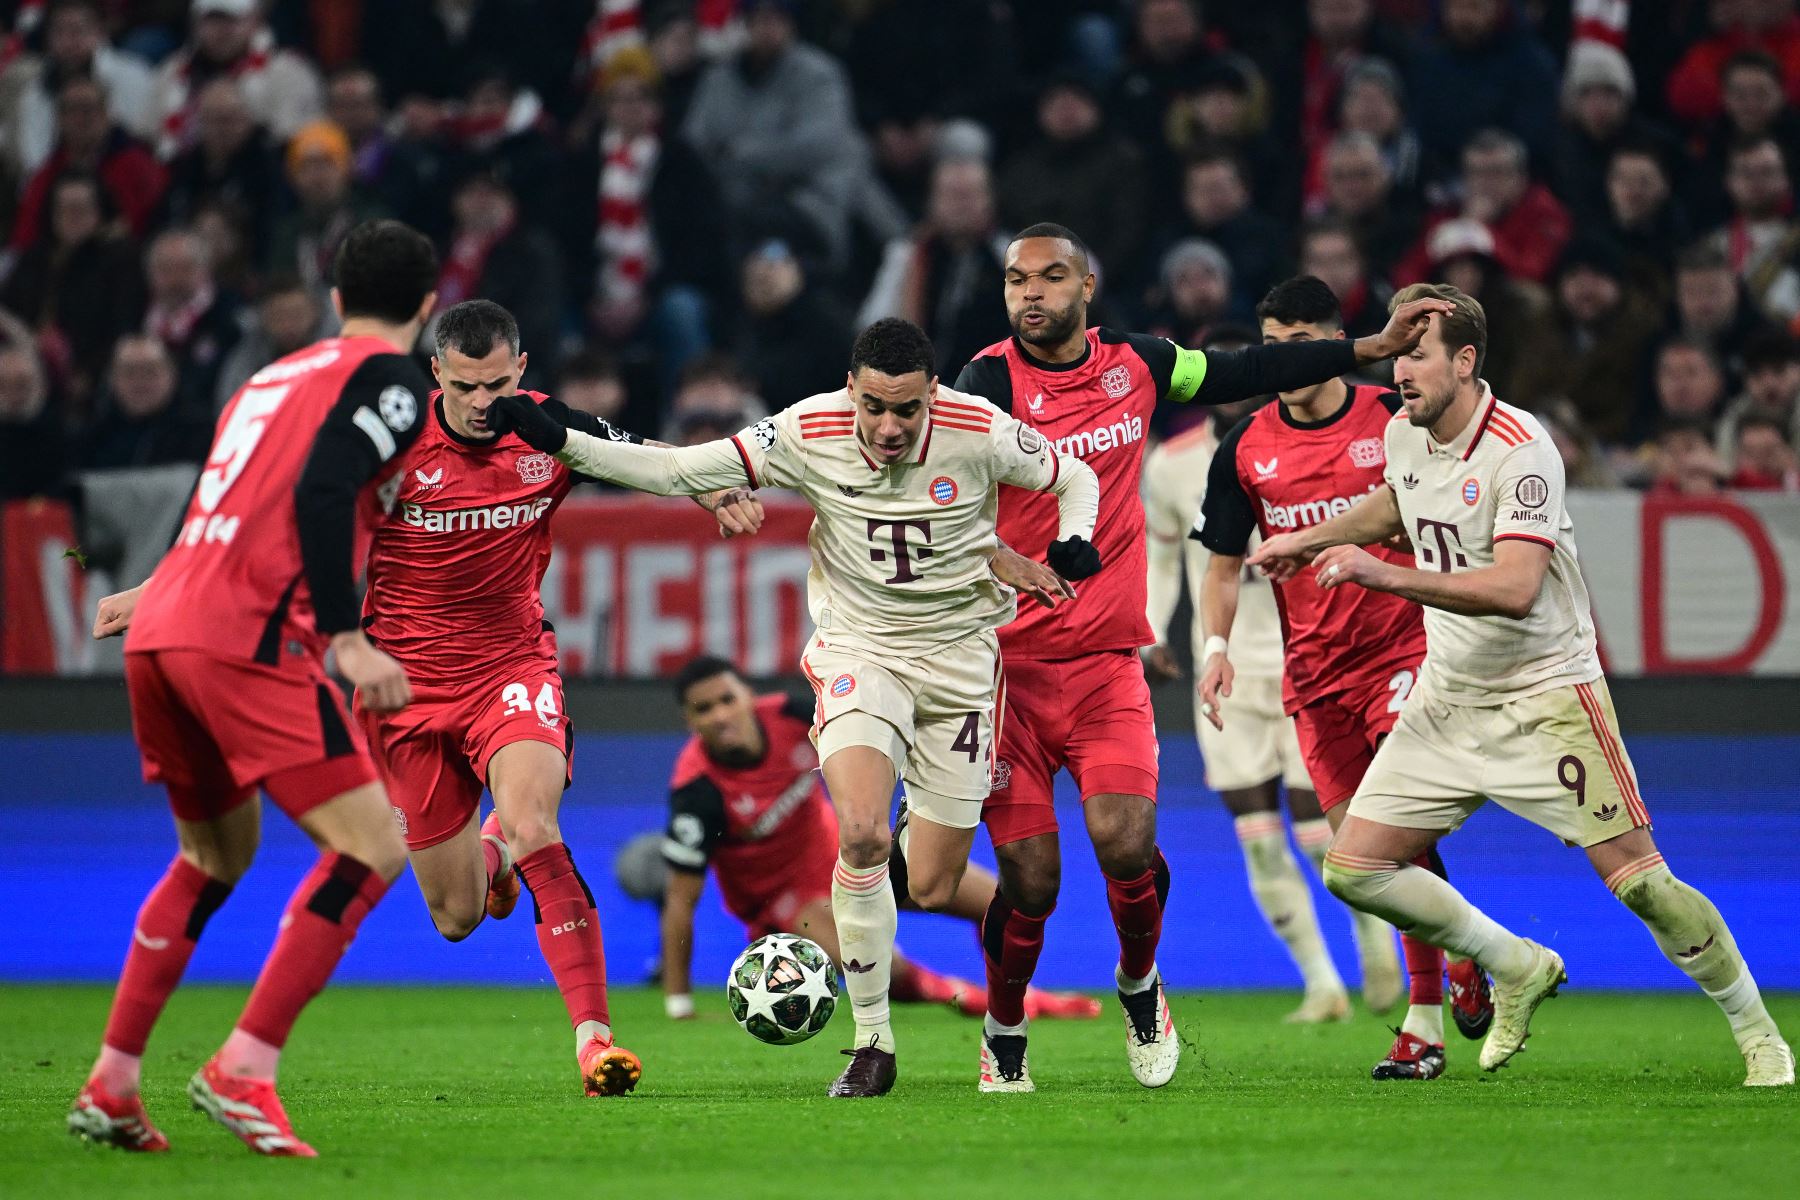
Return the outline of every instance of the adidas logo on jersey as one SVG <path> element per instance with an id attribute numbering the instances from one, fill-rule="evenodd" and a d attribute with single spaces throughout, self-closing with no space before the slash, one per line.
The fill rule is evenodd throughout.
<path id="1" fill-rule="evenodd" d="M 1072 455 L 1085 459 L 1093 454 L 1121 447 L 1143 440 L 1143 418 L 1123 413 L 1120 420 L 1107 425 L 1058 438 L 1053 443 L 1058 453 Z"/>
<path id="2" fill-rule="evenodd" d="M 553 502 L 550 497 L 541 497 L 528 502 L 444 511 L 429 510 L 414 502 L 402 502 L 401 514 L 404 524 L 432 533 L 447 533 L 514 528 L 530 524 L 544 515 Z"/>
<path id="3" fill-rule="evenodd" d="M 1416 476 L 1409 472 L 1403 477 L 1402 482 L 1405 487 L 1409 490 L 1415 489 L 1419 482 Z"/>
<path id="4" fill-rule="evenodd" d="M 1280 530 L 1291 530 L 1310 527 L 1346 512 L 1363 498 L 1361 494 L 1350 497 L 1339 496 L 1284 505 L 1273 504 L 1266 497 L 1262 498 L 1265 521 L 1270 528 Z M 1374 492 L 1379 485 L 1372 485 L 1367 492 Z"/>

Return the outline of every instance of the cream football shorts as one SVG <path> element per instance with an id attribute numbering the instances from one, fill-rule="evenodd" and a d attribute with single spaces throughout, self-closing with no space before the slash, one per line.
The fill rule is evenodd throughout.
<path id="1" fill-rule="evenodd" d="M 845 746 L 871 746 L 889 757 L 904 784 L 910 812 L 951 828 L 968 829 L 977 825 L 990 785 L 1001 678 L 998 639 L 991 629 L 925 654 L 897 655 L 833 643 L 815 634 L 800 663 L 819 701 L 812 735 L 822 763 Z"/>
<path id="2" fill-rule="evenodd" d="M 1217 792 L 1250 788 L 1280 777 L 1288 788 L 1311 790 L 1312 783 L 1304 764 L 1293 718 L 1284 713 L 1281 678 L 1239 675 L 1235 677 L 1231 697 L 1225 698 L 1221 713 L 1226 729 L 1217 731 L 1200 711 L 1198 694 L 1194 700 L 1194 718 L 1208 786 Z"/>
<path id="3" fill-rule="evenodd" d="M 1485 708 L 1445 703 L 1422 682 L 1402 710 L 1397 723 L 1378 750 L 1350 804 L 1350 815 L 1400 827 L 1451 832 L 1488 799 L 1579 847 L 1593 846 L 1650 822 L 1603 678 L 1594 682 L 1561 687 Z"/>

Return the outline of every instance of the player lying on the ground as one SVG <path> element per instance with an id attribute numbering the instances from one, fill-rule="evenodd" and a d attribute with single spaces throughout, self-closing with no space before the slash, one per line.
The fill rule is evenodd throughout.
<path id="1" fill-rule="evenodd" d="M 1351 343 L 1252 347 L 1219 355 L 1177 346 L 1167 339 L 1085 326 L 1095 282 L 1087 251 L 1073 231 L 1043 223 L 1021 231 L 1005 252 L 1004 299 L 1015 336 L 977 355 L 959 375 L 958 389 L 986 398 L 1066 453 L 1088 461 L 1104 482 L 1094 544 L 1105 565 L 1074 604 L 1047 611 L 1028 609 L 1000 632 L 1009 681 L 993 790 L 982 812 L 1000 865 L 1001 888 L 983 926 L 990 1003 L 981 1051 L 979 1087 L 988 1092 L 1031 1091 L 1022 996 L 1035 968 L 1060 885 L 1060 854 L 1051 785 L 1057 771 L 1067 769 L 1081 790 L 1084 824 L 1104 877 L 1119 948 L 1114 974 L 1125 1022 L 1128 1066 L 1144 1087 L 1162 1086 L 1174 1075 L 1181 1049 L 1156 963 L 1170 878 L 1156 839 L 1157 738 L 1139 648 L 1154 641 L 1146 619 L 1145 529 L 1140 480 L 1145 438 L 1159 401 L 1213 405 L 1319 382 L 1403 351 L 1415 341 L 1435 300 L 1399 310 L 1381 334 Z M 1028 559 L 1038 558 L 1055 534 L 1056 522 L 1043 500 L 1015 489 L 1002 489 L 998 521 L 1001 540 Z"/>
<path id="2" fill-rule="evenodd" d="M 831 909 L 832 877 L 838 846 L 838 821 L 818 775 L 818 754 L 809 739 L 814 703 L 778 694 L 757 697 L 730 661 L 704 656 L 688 662 L 675 677 L 675 691 L 692 737 L 679 752 L 671 777 L 670 817 L 661 852 L 669 868 L 662 908 L 662 982 L 669 1016 L 682 1019 L 693 1014 L 690 978 L 694 917 L 710 864 L 728 910 L 745 924 L 750 941 L 775 932 L 797 932 L 819 943 L 841 968 L 842 953 Z M 955 1004 L 966 1015 L 979 1016 L 986 1012 L 985 988 L 965 980 L 941 975 L 895 950 L 891 971 L 891 1000 Z M 992 901 L 997 881 L 990 872 L 970 863 L 945 914 L 978 923 Z M 1031 989 L 1025 998 L 1028 1013 L 1049 1017 L 1096 1017 L 1101 1009 L 1091 997 Z"/>
<path id="3" fill-rule="evenodd" d="M 1428 648 L 1414 693 L 1362 779 L 1326 859 L 1326 886 L 1345 900 L 1435 944 L 1475 959 L 1495 978 L 1494 1018 L 1479 1059 L 1484 1070 L 1498 1069 L 1523 1047 L 1535 1009 L 1567 979 L 1557 953 L 1500 927 L 1439 876 L 1412 863 L 1489 799 L 1581 848 L 1613 894 L 1644 922 L 1660 949 L 1722 1008 L 1745 1060 L 1747 1086 L 1792 1085 L 1795 1064 L 1721 915 L 1707 897 L 1674 877 L 1659 853 L 1604 680 L 1564 495 L 1564 466 L 1550 436 L 1530 413 L 1497 400 L 1479 375 L 1488 342 L 1485 314 L 1478 302 L 1449 286 L 1420 284 L 1402 290 L 1396 303 L 1436 295 L 1456 305 L 1394 369 L 1406 419 L 1387 423 L 1385 482 L 1350 510 L 1321 524 L 1269 538 L 1248 559 L 1278 579 L 1290 579 L 1309 562 L 1319 586 L 1390 593 L 1424 605 Z M 1410 537 L 1419 557 L 1415 569 L 1361 549 L 1401 534 Z"/>
<path id="4" fill-rule="evenodd" d="M 1093 472 L 985 401 L 938 386 L 930 338 L 910 322 L 887 318 L 858 336 L 845 389 L 809 398 L 733 437 L 678 450 L 626 445 L 571 432 L 525 397 L 508 398 L 495 405 L 526 440 L 579 470 L 657 494 L 691 494 L 739 484 L 793 487 L 815 508 L 807 599 L 817 633 L 800 662 L 818 697 L 815 740 L 840 827 L 832 900 L 856 1029 L 852 1061 L 830 1091 L 837 1096 L 877 1096 L 891 1089 L 896 1073 L 888 1001 L 897 904 L 888 877 L 895 777 L 904 781 L 910 818 L 905 839 L 912 898 L 927 911 L 943 911 L 956 894 L 990 781 L 1001 668 L 995 629 L 1013 617 L 1016 598 L 994 575 L 996 490 L 1004 483 L 1057 494 L 1060 528 L 1043 565 L 1027 563 L 1034 593 L 1049 598 L 1074 595 L 1063 580 L 1086 578 L 1101 568 L 1090 541 L 1100 492 Z"/>
<path id="5" fill-rule="evenodd" d="M 363 623 L 368 635 L 403 664 L 414 687 L 413 704 L 397 714 L 357 705 L 407 844 L 413 872 L 439 933 L 453 942 L 469 936 L 485 913 L 502 918 L 512 911 L 522 883 L 533 893 L 537 941 L 574 1026 L 577 1063 L 588 1095 L 615 1095 L 632 1090 L 642 1070 L 636 1055 L 614 1043 L 608 1010 L 602 933 L 595 905 L 560 831 L 557 809 L 571 776 L 573 729 L 565 710 L 555 636 L 544 615 L 539 588 L 552 551 L 549 522 L 577 479 L 566 466 L 486 423 L 495 398 L 515 392 L 528 364 L 513 315 L 488 300 L 469 300 L 438 316 L 432 369 L 441 387 L 431 395 L 422 434 L 390 468 L 396 502 L 374 529 Z M 593 435 L 635 442 L 635 436 L 541 396 L 547 411 Z M 492 792 L 495 807 L 483 823 L 479 812 L 483 789 Z M 720 519 L 738 527 L 728 504 Z"/>
<path id="6" fill-rule="evenodd" d="M 1318 870 L 1332 834 L 1308 774 L 1292 716 L 1283 710 L 1283 634 L 1272 587 L 1256 572 L 1246 572 L 1234 627 L 1208 626 L 1201 594 L 1216 556 L 1189 534 L 1205 496 L 1208 469 L 1220 447 L 1219 430 L 1229 430 L 1260 403 L 1215 409 L 1200 425 L 1168 439 L 1147 454 L 1144 467 L 1148 574 L 1148 618 L 1157 643 L 1144 652 L 1146 673 L 1154 682 L 1178 680 L 1182 672 L 1166 640 L 1185 577 L 1192 613 L 1190 641 L 1197 663 L 1203 664 L 1231 638 L 1237 667 L 1230 733 L 1216 727 L 1193 696 L 1193 717 L 1207 781 L 1232 815 L 1252 896 L 1272 932 L 1282 941 L 1303 979 L 1303 1001 L 1284 1021 L 1305 1024 L 1348 1019 L 1351 1014 L 1347 991 L 1322 937 L 1309 886 L 1289 846 L 1280 797 L 1284 784 L 1295 840 Z M 1379 919 L 1350 909 L 1361 959 L 1363 999 L 1372 1011 L 1385 1014 L 1400 998 L 1400 975 L 1392 928 Z"/>
<path id="7" fill-rule="evenodd" d="M 378 773 L 322 664 L 328 644 L 341 671 L 383 712 L 404 708 L 412 695 L 403 667 L 372 644 L 358 627 L 352 548 L 378 511 L 377 481 L 422 428 L 428 380 L 407 355 L 435 304 L 437 257 L 426 237 L 397 222 L 377 220 L 352 229 L 336 257 L 333 302 L 344 322 L 339 336 L 315 343 L 258 371 L 228 403 L 174 543 L 144 585 L 101 601 L 93 635 L 106 638 L 126 629 L 126 683 L 146 780 L 166 786 L 180 852 L 140 908 L 96 1064 L 67 1121 L 72 1133 L 132 1151 L 166 1151 L 169 1142 L 150 1121 L 139 1096 L 141 1060 L 149 1036 L 209 921 L 250 866 L 260 839 L 261 789 L 314 840 L 322 855 L 291 897 L 242 1016 L 222 1047 L 188 1083 L 190 1101 L 261 1155 L 311 1157 L 316 1152 L 296 1135 L 275 1089 L 279 1057 L 300 1012 L 323 989 L 362 922 L 406 863 Z"/>
<path id="8" fill-rule="evenodd" d="M 1228 644 L 1241 598 L 1267 589 L 1243 586 L 1244 559 L 1253 538 L 1316 524 L 1382 485 L 1383 435 L 1402 402 L 1393 392 L 1331 379 L 1313 388 L 1285 392 L 1231 429 L 1213 460 L 1204 505 L 1192 535 L 1214 554 L 1201 590 L 1201 613 L 1217 639 L 1201 649 L 1200 713 L 1221 732 L 1228 699 L 1235 733 L 1244 704 Z M 1341 825 L 1347 802 L 1405 703 L 1426 650 L 1421 608 L 1399 597 L 1361 591 L 1329 591 L 1303 575 L 1275 584 L 1286 648 L 1280 707 L 1292 714 L 1305 762 L 1331 830 Z M 1371 1071 L 1376 1079 L 1431 1079 L 1444 1072 L 1443 954 L 1428 942 L 1402 935 L 1409 980 L 1409 1007 L 1386 1057 Z M 1344 337 L 1337 298 L 1321 280 L 1305 275 L 1272 287 L 1256 309 L 1265 341 L 1285 344 L 1330 342 Z M 1482 1037 L 1492 1013 L 1488 984 L 1477 965 L 1460 958 L 1449 965 L 1455 1022 L 1466 1038 Z M 1365 914 L 1358 934 L 1391 952 L 1392 934 L 1384 922 Z M 1372 552 L 1388 561 L 1411 566 L 1411 548 L 1382 546 Z M 1434 849 L 1416 864 L 1444 873 Z"/>

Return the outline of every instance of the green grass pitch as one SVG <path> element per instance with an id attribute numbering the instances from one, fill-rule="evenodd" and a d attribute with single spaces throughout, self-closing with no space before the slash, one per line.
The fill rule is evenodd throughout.
<path id="1" fill-rule="evenodd" d="M 721 997 L 702 997 L 703 1020 L 669 1023 L 654 992 L 615 990 L 612 1012 L 622 1041 L 643 1055 L 646 1075 L 635 1096 L 598 1102 L 582 1098 L 560 1000 L 549 990 L 333 988 L 304 1016 L 283 1065 L 283 1092 L 300 1132 L 322 1151 L 318 1161 L 260 1161 L 188 1107 L 181 1088 L 239 1011 L 243 990 L 197 987 L 178 993 L 149 1051 L 145 1099 L 175 1149 L 155 1158 L 84 1147 L 64 1132 L 63 1115 L 91 1062 L 109 995 L 102 987 L 1 987 L 0 1194 L 38 1200 L 66 1197 L 555 1197 L 926 1197 L 1420 1197 L 1556 1200 L 1598 1196 L 1768 1199 L 1800 1189 L 1800 1093 L 1741 1089 L 1742 1066 L 1717 1011 L 1698 994 L 1583 993 L 1574 987 L 1542 1008 L 1529 1049 L 1496 1077 L 1478 1071 L 1474 1044 L 1452 1039 L 1448 1076 L 1428 1084 L 1371 1083 L 1366 1072 L 1390 1037 L 1375 1019 L 1300 1031 L 1278 1023 L 1293 996 L 1188 992 L 1171 1000 L 1186 1045 L 1175 1082 L 1150 1093 L 1129 1078 L 1116 1011 L 1095 1022 L 1038 1022 L 1032 1036 L 1036 1096 L 980 1096 L 975 1089 L 978 1022 L 911 1005 L 899 1010 L 900 1085 L 885 1101 L 827 1101 L 849 1025 L 842 1011 L 822 1035 L 796 1048 L 763 1047 L 731 1024 Z M 1800 1029 L 1800 995 L 1773 996 L 1771 1009 L 1790 1031 Z"/>

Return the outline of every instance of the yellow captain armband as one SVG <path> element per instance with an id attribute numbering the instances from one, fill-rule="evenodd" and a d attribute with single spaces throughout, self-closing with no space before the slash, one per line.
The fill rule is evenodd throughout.
<path id="1" fill-rule="evenodd" d="M 1208 367 L 1208 361 L 1204 351 L 1176 346 L 1174 364 L 1166 399 L 1178 402 L 1186 402 L 1193 399 L 1204 381 Z"/>

